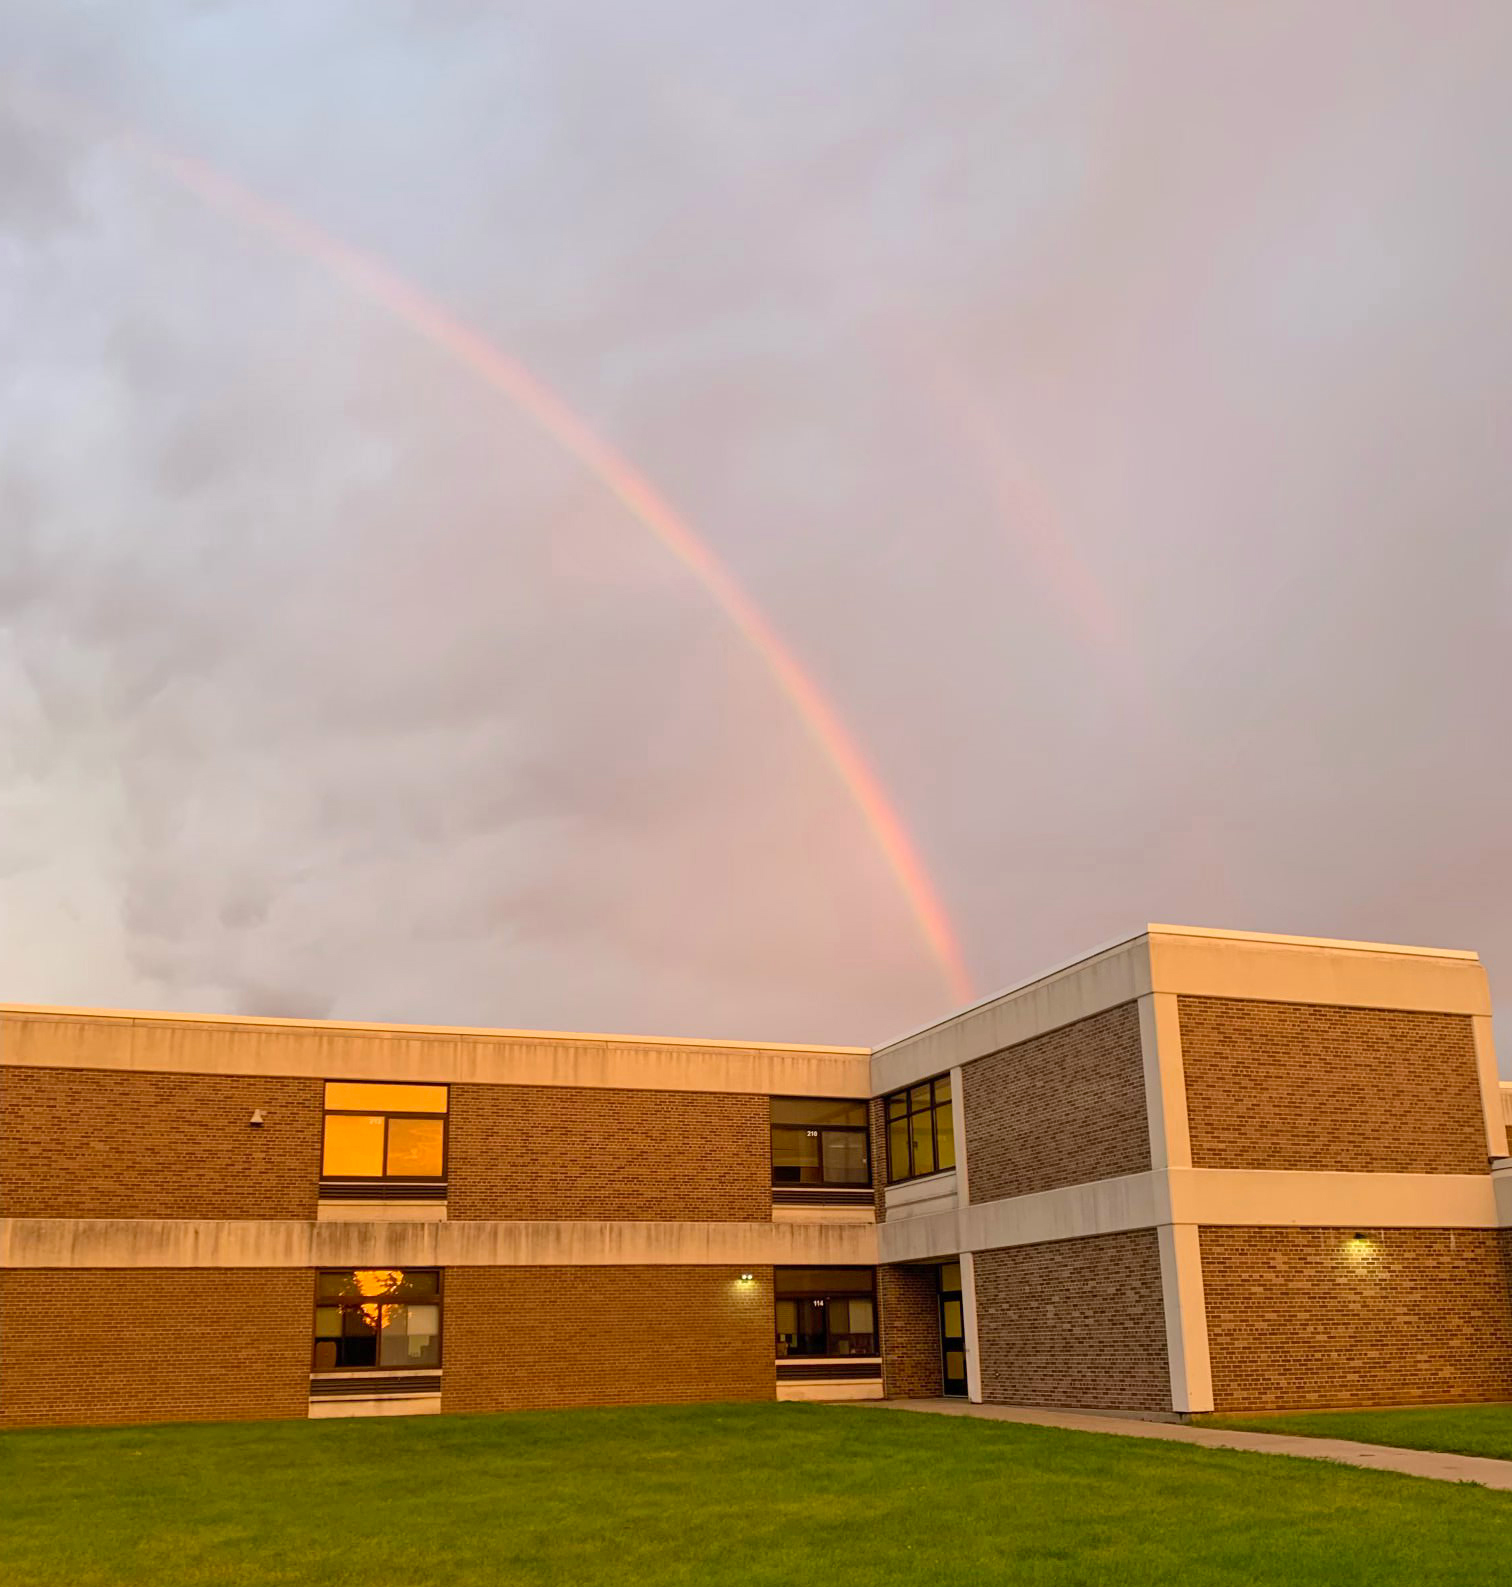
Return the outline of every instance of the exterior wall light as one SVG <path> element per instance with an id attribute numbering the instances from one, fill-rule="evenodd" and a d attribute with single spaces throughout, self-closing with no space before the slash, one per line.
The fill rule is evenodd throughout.
<path id="1" fill-rule="evenodd" d="M 754 1283 L 754 1274 L 748 1272 L 744 1272 L 739 1275 L 738 1282 L 743 1285 L 748 1285 Z"/>
<path id="2" fill-rule="evenodd" d="M 253 1111 L 249 1120 L 249 1126 L 255 1128 L 264 1126 L 265 1121 L 265 1117 L 262 1109 L 258 1109 Z"/>

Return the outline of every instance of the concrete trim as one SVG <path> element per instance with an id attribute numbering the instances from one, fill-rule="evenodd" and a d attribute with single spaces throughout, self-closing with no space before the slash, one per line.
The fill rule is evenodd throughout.
<path id="1" fill-rule="evenodd" d="M 1142 934 L 1011 990 L 876 1051 L 871 1058 L 871 1078 L 874 1094 L 885 1094 L 1130 1001 L 1151 992 L 1147 940 Z"/>
<path id="2" fill-rule="evenodd" d="M 1471 953 L 1299 938 L 1290 938 L 1152 925 L 1148 935 L 1151 988 L 1157 992 L 1247 1000 L 1466 1014 L 1491 1014 L 1489 984 L 1479 959 Z"/>
<path id="3" fill-rule="evenodd" d="M 884 1187 L 884 1207 L 887 1218 L 894 1219 L 923 1216 L 954 1208 L 959 1204 L 959 1181 L 957 1172 L 952 1170 Z"/>
<path id="4" fill-rule="evenodd" d="M 1166 1225 L 1158 1228 L 1163 1300 L 1173 1411 L 1184 1413 L 1211 1412 L 1214 1404 L 1199 1234 L 1197 1227 L 1188 1224 Z"/>
<path id="5" fill-rule="evenodd" d="M 776 1399 L 781 1402 L 830 1402 L 880 1400 L 885 1396 L 882 1379 L 873 1380 L 851 1380 L 811 1381 L 788 1383 L 779 1382 L 776 1387 Z"/>
<path id="6" fill-rule="evenodd" d="M 1078 958 L 880 1046 L 871 1056 L 872 1089 L 878 1096 L 1150 993 L 1484 1015 L 1491 1014 L 1489 987 L 1478 955 L 1468 951 L 1150 923 L 1143 932 Z"/>
<path id="7" fill-rule="evenodd" d="M 875 1205 L 844 1206 L 830 1207 L 775 1204 L 772 1209 L 772 1221 L 780 1223 L 824 1223 L 876 1225 Z"/>
<path id="8" fill-rule="evenodd" d="M 1492 1175 L 1386 1174 L 1198 1169 L 1160 1169 L 880 1224 L 877 1231 L 880 1258 L 884 1263 L 935 1260 L 965 1252 L 1047 1242 L 1174 1224 L 1236 1226 L 1458 1228 L 1495 1228 L 1500 1224 Z"/>
<path id="9" fill-rule="evenodd" d="M 952 1107 L 952 1130 L 958 1203 L 963 1206 L 969 1202 L 969 1167 L 965 1116 L 963 1070 L 962 1066 L 955 1066 L 950 1070 Z"/>
<path id="10" fill-rule="evenodd" d="M 1190 1167 L 1192 1159 L 1178 1001 L 1172 993 L 1151 993 L 1139 999 L 1138 1009 L 1152 1169 Z"/>
<path id="11" fill-rule="evenodd" d="M 1498 1226 L 1494 1186 L 1490 1173 L 1470 1175 L 1187 1169 L 1169 1173 L 1170 1222 L 1200 1225 L 1320 1227 L 1481 1228 Z"/>
<path id="12" fill-rule="evenodd" d="M 300 1076 L 327 1079 L 505 1084 L 770 1095 L 870 1098 L 870 1066 L 865 1050 L 746 1047 L 731 1043 L 660 1042 L 519 1033 L 475 1033 L 327 1025 L 316 1022 L 245 1022 L 148 1016 L 73 1014 L 15 1009 L 0 1013 L 0 1065 L 177 1073 Z"/>
<path id="13" fill-rule="evenodd" d="M 953 1211 L 883 1223 L 878 1226 L 879 1257 L 883 1263 L 935 1260 L 1013 1245 L 1041 1243 L 1127 1229 L 1152 1227 L 1164 1220 L 1169 1200 L 1162 1195 L 1164 1176 L 1151 1172 L 970 1205 Z"/>
<path id="14" fill-rule="evenodd" d="M 967 1375 L 967 1397 L 973 1403 L 982 1403 L 981 1367 L 978 1316 L 973 1252 L 963 1250 L 959 1257 L 962 1285 L 962 1299 Z"/>
<path id="15" fill-rule="evenodd" d="M 1475 951 L 1366 941 L 1247 931 L 1225 928 L 1188 926 L 1163 923 L 1149 923 L 1147 933 L 1171 937 L 1186 937 L 1220 941 L 1329 949 L 1337 949 L 1393 955 L 1479 961 Z"/>
<path id="16" fill-rule="evenodd" d="M 488 1266 L 721 1266 L 748 1269 L 772 1266 L 876 1265 L 876 1226 L 854 1223 L 611 1222 L 454 1220 L 449 1222 L 369 1223 L 268 1220 L 0 1219 L 0 1268 L 332 1268 Z"/>
<path id="17" fill-rule="evenodd" d="M 317 1202 L 316 1221 L 329 1222 L 431 1222 L 446 1221 L 448 1214 L 447 1201 L 404 1201 L 362 1200 L 340 1201 L 333 1200 Z"/>
<path id="18" fill-rule="evenodd" d="M 441 1414 L 441 1394 L 428 1392 L 409 1395 L 393 1395 L 371 1398 L 343 1398 L 311 1400 L 308 1407 L 308 1419 L 327 1419 Z"/>
<path id="19" fill-rule="evenodd" d="M 1509 1152 L 1503 1089 L 1499 1074 L 1494 1046 L 1492 1019 L 1487 1015 L 1473 1015 L 1471 1022 L 1487 1135 L 1488 1153 L 1491 1157 L 1506 1157 Z"/>
<path id="20" fill-rule="evenodd" d="M 1504 1228 L 1512 1228 L 1512 1161 L 1503 1160 L 1501 1164 L 1492 1169 L 1491 1176 L 1500 1226 Z"/>
<path id="21" fill-rule="evenodd" d="M 499 1027 L 475 1027 L 155 1011 L 103 1009 L 85 1007 L 0 1003 L 0 1024 L 11 1018 L 104 1021 L 267 1030 L 308 1032 L 318 1035 L 362 1034 L 415 1037 L 454 1037 L 591 1043 L 621 1046 L 643 1045 L 658 1048 L 676 1047 L 751 1050 L 870 1057 L 868 1047 L 797 1043 L 787 1043 L 536 1030 Z"/>

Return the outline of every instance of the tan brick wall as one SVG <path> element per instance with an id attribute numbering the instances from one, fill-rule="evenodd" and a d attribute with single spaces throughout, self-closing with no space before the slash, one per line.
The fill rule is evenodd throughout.
<path id="1" fill-rule="evenodd" d="M 1438 1173 L 1485 1173 L 1488 1154 L 1471 1024 L 1466 1016 L 1189 997 L 1178 1000 L 1194 1165 L 1200 1167 Z"/>
<path id="2" fill-rule="evenodd" d="M 137 1217 L 263 1219 L 311 1218 L 315 1215 L 321 1148 L 323 1090 L 315 1079 L 8 1067 L 0 1070 L 0 1214 L 18 1217 Z M 266 1112 L 265 1126 L 253 1129 L 248 1122 L 255 1108 Z"/>
<path id="3" fill-rule="evenodd" d="M 303 1417 L 307 1414 L 314 1289 L 313 1272 L 301 1270 L 11 1270 L 0 1273 L 0 1427 Z"/>
<path id="4" fill-rule="evenodd" d="M 451 1218 L 766 1221 L 772 1216 L 769 1099 L 744 1095 L 521 1086 L 455 1085 L 451 1090 L 449 1136 L 449 1214 Z"/>
<path id="5" fill-rule="evenodd" d="M 935 1398 L 942 1394 L 941 1344 L 938 1291 L 938 1269 L 934 1266 L 880 1266 L 877 1271 L 877 1288 L 882 1336 L 884 1387 L 889 1398 Z"/>
<path id="6" fill-rule="evenodd" d="M 1512 1398 L 1512 1302 L 1498 1230 L 1383 1230 L 1209 1227 L 1200 1231 L 1215 1407 L 1224 1410 L 1430 1403 Z M 1369 1243 L 1357 1249 L 1350 1236 L 1366 1231 Z"/>
<path id="7" fill-rule="evenodd" d="M 1131 1001 L 963 1066 L 967 1153 L 971 1200 L 980 1202 L 1149 1170 L 1150 1152 L 1137 1005 Z"/>
<path id="8" fill-rule="evenodd" d="M 569 1406 L 772 1399 L 775 1395 L 775 1345 L 772 1269 L 754 1269 L 755 1283 L 740 1285 L 738 1269 L 705 1267 L 460 1268 L 446 1271 L 443 1331 L 443 1410 L 476 1412 Z"/>
<path id="9" fill-rule="evenodd" d="M 1158 1239 L 1152 1229 L 980 1252 L 974 1257 L 983 1398 L 990 1402 L 1169 1411 L 1171 1401 Z"/>

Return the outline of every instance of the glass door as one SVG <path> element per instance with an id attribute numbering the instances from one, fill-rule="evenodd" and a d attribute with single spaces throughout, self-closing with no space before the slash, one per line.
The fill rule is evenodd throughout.
<path id="1" fill-rule="evenodd" d="M 948 1397 L 964 1397 L 968 1394 L 960 1263 L 944 1263 L 939 1270 L 939 1296 L 942 1372 L 942 1393 Z"/>

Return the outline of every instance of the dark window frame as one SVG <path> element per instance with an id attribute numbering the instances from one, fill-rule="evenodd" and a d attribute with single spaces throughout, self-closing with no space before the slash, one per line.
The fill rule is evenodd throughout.
<path id="1" fill-rule="evenodd" d="M 957 1101 L 948 1071 L 887 1094 L 882 1100 L 882 1123 L 887 1167 L 888 1185 L 955 1171 L 954 1111 Z M 930 1118 L 930 1136 L 933 1166 L 924 1170 L 915 1170 L 912 1121 L 927 1114 Z M 943 1106 L 951 1109 L 951 1164 L 940 1167 L 939 1138 L 939 1112 Z M 892 1125 L 898 1119 L 904 1120 L 908 1162 L 900 1173 L 893 1159 Z M 926 1084 L 929 1088 L 929 1100 L 922 1105 L 914 1105 L 913 1092 Z M 903 1111 L 894 1114 L 893 1105 L 901 1101 Z M 947 1088 L 943 1100 L 938 1090 L 942 1084 Z"/>
<path id="2" fill-rule="evenodd" d="M 355 1366 L 318 1366 L 316 1357 L 322 1338 L 314 1332 L 317 1314 L 322 1308 L 355 1309 L 362 1306 L 435 1305 L 438 1311 L 437 1356 L 436 1362 L 408 1370 L 429 1372 L 440 1370 L 444 1362 L 445 1334 L 445 1269 L 430 1267 L 378 1269 L 378 1271 L 435 1274 L 436 1286 L 434 1299 L 410 1300 L 376 1297 L 323 1297 L 320 1292 L 320 1280 L 327 1275 L 349 1277 L 356 1272 L 369 1270 L 345 1268 L 322 1268 L 315 1270 L 314 1305 L 311 1316 L 311 1373 L 323 1376 L 330 1374 L 387 1374 L 406 1371 L 401 1367 L 385 1367 L 380 1364 Z M 375 1357 L 381 1352 L 382 1318 L 375 1333 Z"/>
<path id="3" fill-rule="evenodd" d="M 864 1190 L 873 1188 L 875 1171 L 872 1160 L 870 1120 L 857 1125 L 769 1123 L 769 1149 L 772 1188 L 776 1189 L 823 1188 Z M 775 1151 L 770 1150 L 775 1144 L 775 1134 L 779 1130 L 800 1130 L 819 1137 L 819 1180 L 779 1180 L 776 1176 Z M 824 1133 L 858 1135 L 862 1137 L 866 1176 L 864 1180 L 831 1180 L 825 1175 Z M 865 1111 L 869 1111 L 863 1099 L 798 1096 L 770 1096 L 769 1103 L 780 1102 L 801 1102 L 834 1103 L 859 1106 Z"/>
<path id="4" fill-rule="evenodd" d="M 777 1275 L 784 1270 L 774 1270 L 773 1299 L 774 1351 L 777 1343 L 776 1306 L 784 1300 L 821 1300 L 827 1308 L 834 1300 L 868 1299 L 872 1308 L 871 1351 L 852 1354 L 828 1351 L 790 1351 L 775 1356 L 778 1361 L 869 1360 L 880 1359 L 882 1350 L 880 1314 L 877 1293 L 877 1269 L 872 1267 L 846 1265 L 835 1270 L 848 1273 L 864 1270 L 869 1275 L 870 1287 L 866 1293 L 855 1290 L 829 1292 L 819 1289 L 807 1295 L 784 1295 L 779 1291 Z M 828 1323 L 830 1314 L 826 1311 L 826 1341 L 830 1338 Z"/>
<path id="5" fill-rule="evenodd" d="M 431 1089 L 445 1089 L 447 1105 L 444 1110 L 405 1110 L 382 1108 L 333 1108 L 322 1106 L 321 1181 L 381 1184 L 393 1182 L 444 1186 L 448 1181 L 449 1155 L 450 1084 L 436 1082 L 382 1081 L 344 1081 L 339 1084 L 422 1085 Z M 377 1175 L 330 1173 L 325 1169 L 325 1119 L 331 1117 L 381 1117 L 384 1122 L 382 1154 L 385 1171 Z M 387 1172 L 389 1136 L 389 1123 L 394 1119 L 441 1120 L 441 1158 L 440 1173 L 433 1175 Z"/>

